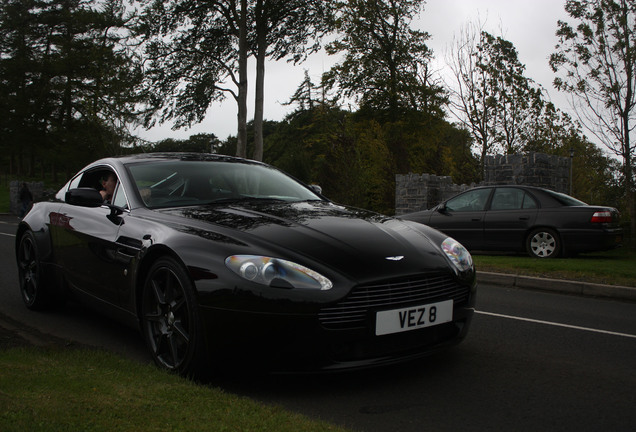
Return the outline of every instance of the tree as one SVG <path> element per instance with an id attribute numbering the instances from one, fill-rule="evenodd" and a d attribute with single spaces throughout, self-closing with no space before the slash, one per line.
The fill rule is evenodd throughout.
<path id="1" fill-rule="evenodd" d="M 324 88 L 320 87 L 313 83 L 309 75 L 309 71 L 305 70 L 303 80 L 288 102 L 287 102 L 282 105 L 287 105 L 298 104 L 298 111 L 311 111 L 315 106 L 325 102 Z M 314 94 L 321 92 L 320 98 L 316 98 Z"/>
<path id="2" fill-rule="evenodd" d="M 37 118 L 47 114 L 36 112 L 36 107 L 45 110 L 46 103 L 35 105 L 36 95 L 41 94 L 44 87 L 41 78 L 43 72 L 38 64 L 38 59 L 42 59 L 44 51 L 41 35 L 41 26 L 33 9 L 40 5 L 34 0 L 28 1 L 10 0 L 0 5 L 0 107 L 1 111 L 0 120 L 0 143 L 3 155 L 9 155 L 9 168 L 11 172 L 17 171 L 21 175 L 22 159 L 24 152 L 33 153 L 38 133 L 43 126 L 38 124 Z"/>
<path id="3" fill-rule="evenodd" d="M 214 134 L 209 134 L 205 133 L 192 135 L 187 140 L 178 140 L 170 138 L 162 140 L 154 144 L 149 150 L 159 152 L 186 152 L 209 153 L 215 153 L 220 146 L 220 142 Z"/>
<path id="4" fill-rule="evenodd" d="M 145 51 L 149 56 L 148 83 L 156 95 L 154 107 L 159 114 L 159 121 L 174 120 L 176 129 L 202 120 L 211 104 L 223 100 L 228 93 L 236 100 L 238 108 L 238 131 L 237 154 L 245 158 L 247 150 L 247 92 L 248 84 L 247 61 L 250 54 L 256 58 L 256 75 L 254 123 L 255 136 L 254 159 L 262 159 L 263 140 L 262 135 L 266 59 L 280 60 L 286 58 L 296 62 L 317 49 L 320 38 L 327 30 L 326 22 L 330 10 L 329 1 L 273 0 L 176 0 L 169 2 L 158 0 L 143 0 L 138 30 L 144 41 Z M 150 116 L 147 125 L 153 125 Z"/>
<path id="5" fill-rule="evenodd" d="M 320 40 L 330 29 L 327 24 L 331 21 L 332 5 L 332 0 L 256 0 L 254 7 L 255 35 L 254 49 L 256 60 L 256 87 L 254 124 L 255 128 L 255 150 L 254 157 L 258 160 L 262 160 L 263 152 L 263 120 L 265 61 L 268 56 L 277 61 L 287 57 L 295 63 L 304 60 L 308 54 L 315 52 L 320 48 Z"/>
<path id="6" fill-rule="evenodd" d="M 355 112 L 343 110 L 332 100 L 325 95 L 324 89 L 314 85 L 307 74 L 288 104 L 298 107 L 267 136 L 267 161 L 307 182 L 318 182 L 323 188 L 324 193 L 335 201 L 388 214 L 393 213 L 395 204 L 395 174 L 399 172 L 423 172 L 441 175 L 452 175 L 456 181 L 468 183 L 475 182 L 478 164 L 470 150 L 472 142 L 469 133 L 450 124 L 443 118 L 412 110 L 405 110 L 398 119 L 390 121 L 368 108 Z"/>
<path id="7" fill-rule="evenodd" d="M 636 0 L 567 0 L 565 10 L 577 23 L 576 27 L 559 20 L 557 32 L 559 42 L 550 58 L 550 64 L 554 72 L 559 74 L 554 81 L 555 88 L 570 94 L 572 106 L 584 126 L 612 152 L 621 158 L 624 193 L 627 199 L 630 213 L 632 245 L 636 245 L 636 206 L 634 170 L 634 158 L 636 154 L 636 144 L 631 140 L 636 118 Z"/>
<path id="8" fill-rule="evenodd" d="M 55 176 L 57 163 L 60 168 L 74 169 L 99 155 L 117 153 L 121 142 L 129 137 L 125 126 L 135 119 L 135 106 L 140 100 L 134 91 L 140 79 L 139 65 L 121 42 L 126 32 L 127 18 L 121 0 L 106 0 L 97 4 L 81 0 L 8 0 L 0 5 L 0 92 L 3 96 L 2 132 L 10 154 L 17 154 L 20 167 L 23 154 L 28 158 L 28 174 L 32 174 L 37 160 L 50 166 Z"/>
<path id="9" fill-rule="evenodd" d="M 347 0 L 338 2 L 338 14 L 335 27 L 338 38 L 326 46 L 327 53 L 331 55 L 344 53 L 344 59 L 324 75 L 324 82 L 331 88 L 338 87 L 345 98 L 352 98 L 364 108 L 387 112 L 392 119 L 396 119 L 405 110 L 419 110 L 434 115 L 442 116 L 442 107 L 445 102 L 445 96 L 441 87 L 435 83 L 430 68 L 432 53 L 425 42 L 431 37 L 428 33 L 409 28 L 411 19 L 420 12 L 424 0 Z"/>
<path id="10" fill-rule="evenodd" d="M 175 129 L 201 121 L 211 103 L 224 100 L 229 93 L 238 103 L 239 122 L 238 132 L 239 142 L 244 138 L 244 130 L 247 120 L 246 106 L 247 88 L 247 39 L 246 32 L 243 40 L 239 42 L 239 26 L 246 18 L 246 12 L 236 1 L 220 2 L 202 2 L 183 0 L 166 2 L 159 0 L 145 0 L 140 2 L 141 10 L 134 30 L 146 59 L 145 84 L 153 96 L 148 109 L 145 123 L 148 128 L 158 122 L 173 121 Z M 245 55 L 245 66 L 240 63 L 238 46 Z M 230 80 L 237 89 L 225 87 L 225 80 Z"/>
<path id="11" fill-rule="evenodd" d="M 541 89 L 525 76 L 525 66 L 519 61 L 517 51 L 513 44 L 499 36 L 494 36 L 487 32 L 479 25 L 469 23 L 464 27 L 460 36 L 456 39 L 448 62 L 455 81 L 455 85 L 449 85 L 451 97 L 451 111 L 455 116 L 472 134 L 478 147 L 483 171 L 483 164 L 486 156 L 497 152 L 512 153 L 521 151 L 529 138 L 536 134 L 536 127 L 547 106 Z"/>
<path id="12" fill-rule="evenodd" d="M 463 28 L 459 37 L 455 39 L 453 48 L 447 61 L 453 74 L 456 85 L 449 85 L 450 95 L 451 111 L 456 117 L 472 134 L 479 149 L 480 159 L 483 173 L 485 157 L 490 154 L 494 144 L 494 138 L 497 120 L 496 100 L 494 96 L 494 86 L 487 73 L 486 69 L 478 66 L 482 59 L 478 55 L 478 48 L 482 43 L 484 32 L 473 24 L 469 23 Z"/>

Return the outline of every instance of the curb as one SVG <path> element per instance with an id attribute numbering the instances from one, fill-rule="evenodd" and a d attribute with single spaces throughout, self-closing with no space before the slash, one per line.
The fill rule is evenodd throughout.
<path id="1" fill-rule="evenodd" d="M 477 282 L 523 289 L 554 292 L 591 297 L 607 298 L 619 300 L 636 301 L 636 288 L 632 287 L 619 286 L 598 284 L 585 282 L 555 279 L 532 277 L 528 276 L 486 272 L 477 271 Z"/>
<path id="2" fill-rule="evenodd" d="M 31 345 L 39 347 L 67 346 L 72 344 L 70 342 L 49 334 L 45 334 L 34 328 L 26 324 L 17 321 L 9 317 L 0 311 L 0 328 L 11 333 L 16 337 Z"/>

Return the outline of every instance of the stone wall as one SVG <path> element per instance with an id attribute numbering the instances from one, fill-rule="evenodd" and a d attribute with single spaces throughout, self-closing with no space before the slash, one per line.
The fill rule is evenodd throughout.
<path id="1" fill-rule="evenodd" d="M 396 195 L 395 214 L 400 215 L 412 212 L 431 208 L 456 194 L 473 187 L 483 185 L 516 184 L 541 187 L 565 193 L 569 191 L 569 180 L 570 158 L 555 156 L 538 153 L 528 153 L 530 154 L 488 156 L 485 161 L 484 181 L 478 184 L 464 185 L 457 185 L 453 183 L 451 177 L 426 174 L 416 174 L 396 175 Z"/>
<path id="2" fill-rule="evenodd" d="M 19 194 L 23 181 L 10 181 L 10 213 L 20 215 L 21 205 L 19 198 Z M 35 201 L 43 200 L 42 199 L 46 194 L 43 182 L 26 182 L 29 189 Z"/>
<path id="3" fill-rule="evenodd" d="M 420 175 L 411 173 L 406 175 L 396 175 L 396 209 L 395 214 L 399 215 L 432 207 L 460 192 L 466 190 L 476 185 L 457 185 L 453 183 L 451 176 L 439 176 L 427 174 Z"/>
<path id="4" fill-rule="evenodd" d="M 570 158 L 538 153 L 530 153 L 528 154 L 506 155 L 487 156 L 485 162 L 484 181 L 480 184 L 485 185 L 512 184 L 520 184 L 541 187 L 568 194 L 569 187 Z"/>

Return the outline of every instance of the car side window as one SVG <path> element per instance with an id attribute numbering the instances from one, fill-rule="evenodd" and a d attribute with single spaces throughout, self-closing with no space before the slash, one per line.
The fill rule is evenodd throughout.
<path id="1" fill-rule="evenodd" d="M 477 189 L 475 190 L 469 191 L 447 201 L 446 208 L 449 211 L 457 212 L 480 211 L 484 211 L 491 189 Z"/>
<path id="2" fill-rule="evenodd" d="M 538 208 L 538 205 L 535 199 L 532 197 L 526 192 L 524 195 L 522 207 L 524 209 L 534 209 Z"/>
<path id="3" fill-rule="evenodd" d="M 78 188 L 79 186 L 82 175 L 77 175 L 69 184 L 69 189 L 71 189 Z"/>
<path id="4" fill-rule="evenodd" d="M 496 188 L 491 203 L 490 210 L 515 210 L 537 208 L 536 201 L 523 190 L 516 188 Z"/>
<path id="5" fill-rule="evenodd" d="M 496 188 L 493 197 L 490 209 L 493 210 L 517 210 L 522 208 L 525 191 L 515 188 Z"/>
<path id="6" fill-rule="evenodd" d="M 103 180 L 110 174 L 114 174 L 116 181 L 112 194 L 112 196 L 108 201 L 117 206 L 127 209 L 128 205 L 127 197 L 116 174 L 111 168 L 98 167 L 100 168 L 88 170 L 75 177 L 69 184 L 70 189 L 81 187 L 87 187 L 94 188 L 99 191 L 103 189 Z"/>
<path id="7" fill-rule="evenodd" d="M 118 180 L 113 197 L 113 204 L 120 207 L 124 208 L 128 208 L 127 198 L 120 181 Z"/>

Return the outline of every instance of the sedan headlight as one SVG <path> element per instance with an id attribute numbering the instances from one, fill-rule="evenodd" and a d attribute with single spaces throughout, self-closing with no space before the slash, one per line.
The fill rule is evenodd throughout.
<path id="1" fill-rule="evenodd" d="M 473 269 L 473 262 L 472 257 L 466 248 L 454 239 L 449 237 L 443 241 L 441 247 L 444 252 L 449 259 L 460 272 L 464 272 Z"/>
<path id="2" fill-rule="evenodd" d="M 225 260 L 225 264 L 234 272 L 245 279 L 253 282 L 269 286 L 281 288 L 290 288 L 324 290 L 328 290 L 332 288 L 333 284 L 329 279 L 314 271 L 301 265 L 288 261 L 276 258 L 262 256 L 246 255 L 234 255 L 229 257 Z"/>

